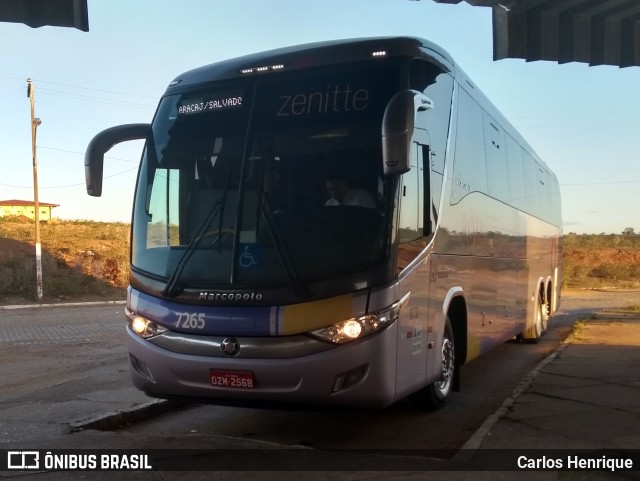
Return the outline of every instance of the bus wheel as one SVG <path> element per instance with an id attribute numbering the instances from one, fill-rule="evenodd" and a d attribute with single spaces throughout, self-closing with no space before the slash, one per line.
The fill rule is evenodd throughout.
<path id="1" fill-rule="evenodd" d="M 522 334 L 522 340 L 529 343 L 537 343 L 546 329 L 547 321 L 547 316 L 546 312 L 547 310 L 545 300 L 538 294 L 534 308 L 534 324 L 526 329 Z"/>
<path id="2" fill-rule="evenodd" d="M 551 309 L 550 300 L 546 299 L 540 299 L 540 303 L 542 308 L 542 332 L 543 334 L 547 331 L 548 327 L 548 323 L 551 316 Z M 542 294 L 539 295 L 542 296 Z"/>
<path id="3" fill-rule="evenodd" d="M 443 337 L 441 359 L 442 365 L 440 377 L 433 383 L 410 396 L 410 401 L 416 406 L 422 409 L 432 410 L 436 410 L 441 408 L 445 405 L 452 390 L 455 371 L 456 367 L 454 335 L 452 327 L 447 317 Z"/>

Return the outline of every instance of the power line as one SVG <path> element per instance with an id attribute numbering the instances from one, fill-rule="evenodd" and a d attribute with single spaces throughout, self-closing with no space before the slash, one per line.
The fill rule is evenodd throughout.
<path id="1" fill-rule="evenodd" d="M 58 96 L 71 99 L 88 101 L 124 106 L 148 109 L 155 109 L 155 105 L 145 104 L 103 97 L 99 97 L 79 94 L 74 93 L 48 89 L 39 89 L 39 91 L 46 95 Z"/>
<path id="2" fill-rule="evenodd" d="M 571 183 L 561 183 L 560 186 L 579 186 L 598 185 L 619 184 L 623 184 L 640 183 L 640 180 L 629 180 L 625 181 L 607 181 L 593 182 Z"/>
<path id="3" fill-rule="evenodd" d="M 123 95 L 137 97 L 147 98 L 157 100 L 157 96 L 152 96 L 115 91 L 92 88 L 88 87 L 69 84 L 52 82 L 40 80 L 38 80 L 39 83 L 43 83 L 47 84 L 63 86 L 72 88 L 77 89 L 81 89 L 99 92 L 109 93 L 119 95 Z"/>
<path id="4" fill-rule="evenodd" d="M 561 186 L 587 186 L 592 185 L 623 184 L 640 183 L 640 180 L 632 180 L 628 181 L 616 181 L 594 182 L 559 184 Z M 72 187 L 83 185 L 85 183 L 75 183 L 77 184 L 72 184 L 56 186 L 41 186 L 40 189 L 52 189 Z M 114 177 L 137 169 L 137 166 L 114 174 L 103 177 L 106 179 Z M 0 183 L 1 186 L 24 189 L 31 189 L 33 186 L 19 186 L 10 184 Z M 53 150 L 59 150 L 58 148 Z M 77 152 L 71 152 L 74 153 L 79 153 Z M 122 160 L 127 160 L 125 159 L 119 159 Z"/>
<path id="5" fill-rule="evenodd" d="M 110 103 L 148 108 L 155 108 L 155 103 L 159 96 L 153 96 L 136 93 L 132 93 L 95 88 L 65 83 L 46 81 L 37 79 L 38 83 L 42 83 L 52 85 L 71 88 L 75 90 L 82 90 L 122 96 L 150 99 L 154 99 L 154 105 L 145 104 L 133 102 L 126 100 L 120 100 L 113 98 L 85 95 L 73 92 L 42 88 L 38 90 L 50 94 L 63 96 L 69 98 L 88 100 L 93 100 Z M 0 77 L 0 80 L 14 80 L 23 82 L 24 79 L 13 77 Z M 13 89 L 10 91 L 18 91 L 18 89 Z M 21 86 L 19 90 L 23 88 Z"/>
<path id="6" fill-rule="evenodd" d="M 73 184 L 54 186 L 39 186 L 39 189 L 54 189 L 74 187 L 81 186 L 85 186 L 85 183 L 77 183 Z M 103 177 L 106 179 L 112 178 L 126 173 L 137 169 L 139 167 L 135 167 L 113 174 Z M 2 183 L 0 183 L 1 186 L 8 187 L 23 189 L 32 189 L 34 186 L 21 186 L 13 185 Z"/>
<path id="7" fill-rule="evenodd" d="M 58 96 L 78 100 L 82 100 L 136 108 L 155 109 L 158 96 L 155 96 L 102 89 L 70 84 L 40 80 L 37 82 L 54 86 L 58 86 L 73 90 L 67 90 L 51 88 L 40 88 L 39 91 L 46 95 Z M 19 89 L 15 87 L 8 89 L 2 88 L 3 91 L 15 92 L 23 90 L 24 80 L 12 77 L 0 77 L 0 81 L 21 81 L 21 85 Z M 131 101 L 132 99 L 115 98 L 115 96 L 144 99 L 153 99 L 155 103 L 151 104 Z M 109 94 L 110 96 L 87 95 L 86 93 L 95 92 Z M 85 91 L 79 94 L 78 90 Z"/>
<path id="8" fill-rule="evenodd" d="M 45 146 L 38 145 L 38 148 L 57 151 L 68 153 L 69 153 L 80 155 L 85 155 L 85 152 L 74 151 L 63 149 Z M 123 161 L 137 164 L 140 162 L 139 161 L 128 159 L 110 156 L 104 156 L 105 159 L 110 159 Z"/>

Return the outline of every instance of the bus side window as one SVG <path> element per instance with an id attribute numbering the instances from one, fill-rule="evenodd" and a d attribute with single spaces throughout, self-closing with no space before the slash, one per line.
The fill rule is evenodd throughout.
<path id="1" fill-rule="evenodd" d="M 149 220 L 147 226 L 147 248 L 165 246 L 174 246 L 181 244 L 178 234 L 178 226 L 180 226 L 179 203 L 178 199 L 180 182 L 180 169 L 155 169 L 153 189 L 149 195 L 147 211 Z"/>
<path id="2" fill-rule="evenodd" d="M 411 88 L 422 92 L 434 102 L 434 108 L 423 112 L 418 112 L 415 126 L 428 132 L 430 139 L 428 143 L 429 155 L 424 157 L 430 159 L 429 188 L 432 201 L 429 206 L 433 211 L 434 227 L 437 220 L 437 210 L 440 204 L 446 159 L 446 153 L 452 102 L 453 87 L 454 83 L 452 76 L 447 72 L 443 71 L 441 67 L 421 59 L 416 59 L 411 62 L 409 83 Z"/>
<path id="3" fill-rule="evenodd" d="M 429 206 L 431 202 L 431 197 L 429 191 L 429 173 L 430 169 L 429 158 L 429 147 L 413 142 L 411 156 L 412 154 L 411 170 L 402 176 L 402 187 L 400 193 L 400 213 L 398 235 L 398 259 L 397 266 L 399 271 L 403 270 L 422 250 L 426 245 L 426 239 L 431 233 L 431 224 L 429 212 Z"/>
<path id="4" fill-rule="evenodd" d="M 419 205 L 421 210 L 419 219 L 422 224 L 422 232 L 423 236 L 430 236 L 433 232 L 433 225 L 437 222 L 436 211 L 431 191 L 430 175 L 431 157 L 431 151 L 429 145 L 418 144 L 419 153 L 420 177 L 423 187 L 422 197 L 419 201 Z M 435 216 L 432 223 L 432 213 Z"/>

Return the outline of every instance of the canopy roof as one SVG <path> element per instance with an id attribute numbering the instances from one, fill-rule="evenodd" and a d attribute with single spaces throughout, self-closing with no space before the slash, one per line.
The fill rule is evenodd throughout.
<path id="1" fill-rule="evenodd" d="M 640 1 L 636 0 L 465 0 L 469 5 L 491 7 L 493 15 L 494 60 L 509 58 L 522 58 L 528 61 L 541 60 L 555 61 L 559 63 L 582 62 L 592 65 L 612 65 L 622 67 L 640 66 Z M 459 4 L 462 0 L 433 0 L 439 3 Z"/>

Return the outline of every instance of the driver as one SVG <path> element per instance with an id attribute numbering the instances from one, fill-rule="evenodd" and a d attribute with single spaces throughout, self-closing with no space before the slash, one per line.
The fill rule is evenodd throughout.
<path id="1" fill-rule="evenodd" d="M 326 201 L 325 206 L 338 206 L 342 205 L 349 206 L 354 206 L 368 208 L 377 208 L 376 203 L 373 196 L 365 190 L 350 187 L 345 176 L 340 174 L 332 174 L 327 177 L 326 184 L 326 188 L 330 198 Z"/>

